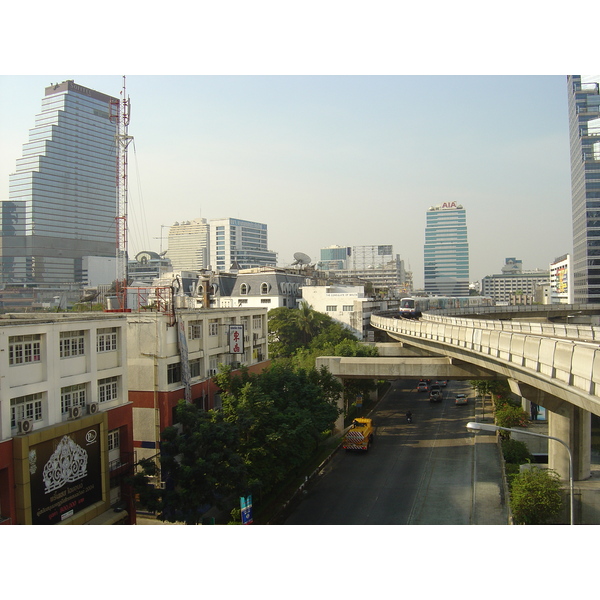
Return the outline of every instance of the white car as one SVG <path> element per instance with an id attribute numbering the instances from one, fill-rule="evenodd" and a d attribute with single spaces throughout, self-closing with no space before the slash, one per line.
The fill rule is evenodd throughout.
<path id="1" fill-rule="evenodd" d="M 458 393 L 456 396 L 455 401 L 455 405 L 464 405 L 468 404 L 468 397 L 463 393 Z"/>

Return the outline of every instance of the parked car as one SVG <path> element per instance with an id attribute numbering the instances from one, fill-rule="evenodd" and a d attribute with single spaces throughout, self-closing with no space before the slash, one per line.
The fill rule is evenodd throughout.
<path id="1" fill-rule="evenodd" d="M 463 393 L 458 393 L 456 396 L 455 401 L 455 405 L 464 405 L 468 404 L 468 397 Z"/>
<path id="2" fill-rule="evenodd" d="M 428 386 L 426 382 L 424 381 L 420 381 L 417 385 L 417 391 L 420 392 L 427 392 L 428 390 Z"/>

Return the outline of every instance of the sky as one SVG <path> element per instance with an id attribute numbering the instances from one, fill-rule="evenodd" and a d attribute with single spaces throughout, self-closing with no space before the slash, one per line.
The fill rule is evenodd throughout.
<path id="1" fill-rule="evenodd" d="M 521 259 L 525 269 L 546 269 L 554 259 L 572 250 L 566 73 L 596 72 L 592 42 L 564 26 L 569 7 L 507 0 L 500 11 L 468 0 L 415 6 L 375 0 L 368 4 L 330 0 L 281 3 L 273 0 L 193 4 L 173 0 L 167 12 L 139 11 L 137 1 L 121 5 L 118 12 L 94 10 L 91 16 L 75 0 L 66 0 L 59 15 L 48 5 L 40 5 L 32 21 L 24 4 L 6 9 L 13 25 L 0 40 L 0 52 L 6 58 L 0 72 L 0 199 L 8 199 L 8 178 L 39 112 L 45 86 L 67 79 L 117 97 L 125 82 L 132 109 L 129 133 L 135 139 L 129 149 L 129 256 L 143 250 L 166 251 L 168 228 L 176 221 L 230 217 L 267 223 L 269 249 L 278 253 L 278 265 L 290 265 L 299 251 L 318 261 L 322 247 L 391 244 L 413 274 L 416 288 L 423 286 L 423 251 L 427 208 L 445 201 L 459 201 L 467 211 L 471 282 L 500 271 L 507 257 Z"/>
<path id="2" fill-rule="evenodd" d="M 303 252 L 317 262 L 322 247 L 391 244 L 413 273 L 416 287 L 423 285 L 423 251 L 427 208 L 453 200 L 466 208 L 472 282 L 500 270 L 506 257 L 521 258 L 525 269 L 546 268 L 556 257 L 572 251 L 566 76 L 560 75 L 529 76 L 375 75 L 209 75 L 89 75 L 66 72 L 62 74 L 0 76 L 0 137 L 2 141 L 0 168 L 0 199 L 8 199 L 8 178 L 40 110 L 45 86 L 67 79 L 117 97 L 125 84 L 131 104 L 129 163 L 129 253 L 167 250 L 168 227 L 176 221 L 230 217 L 267 223 L 269 249 L 278 253 L 279 266 L 292 264 L 295 252 Z"/>

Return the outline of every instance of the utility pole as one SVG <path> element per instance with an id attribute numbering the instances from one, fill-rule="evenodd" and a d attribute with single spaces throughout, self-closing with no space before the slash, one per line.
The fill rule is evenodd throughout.
<path id="1" fill-rule="evenodd" d="M 127 300 L 126 289 L 128 281 L 127 222 L 128 187 L 128 161 L 127 157 L 129 144 L 134 137 L 128 135 L 128 127 L 130 120 L 130 101 L 126 94 L 125 76 L 123 76 L 123 87 L 120 99 L 111 100 L 109 106 L 109 118 L 111 122 L 116 124 L 116 146 L 117 150 L 116 169 L 116 186 L 117 194 L 115 223 L 116 227 L 116 294 L 119 304 L 119 310 L 124 312 L 127 308 Z"/>

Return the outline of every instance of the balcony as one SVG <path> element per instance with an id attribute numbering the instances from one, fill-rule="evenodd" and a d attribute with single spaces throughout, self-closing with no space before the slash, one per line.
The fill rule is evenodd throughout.
<path id="1" fill-rule="evenodd" d="M 109 470 L 110 478 L 119 477 L 125 475 L 133 475 L 134 453 L 132 452 L 122 452 L 120 458 L 109 462 Z"/>

